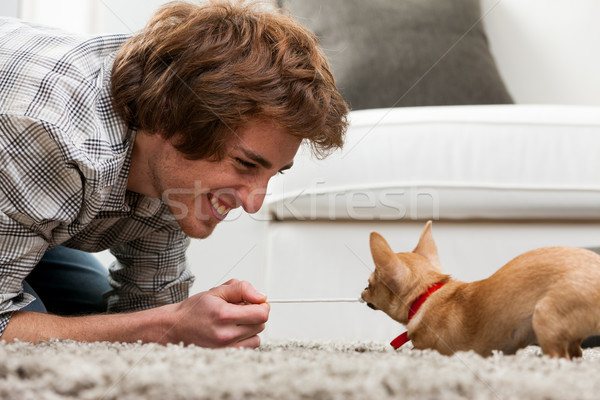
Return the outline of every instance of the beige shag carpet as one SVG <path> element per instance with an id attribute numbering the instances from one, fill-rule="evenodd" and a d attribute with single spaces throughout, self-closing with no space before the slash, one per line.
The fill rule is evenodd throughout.
<path id="1" fill-rule="evenodd" d="M 572 361 L 550 359 L 542 355 L 538 347 L 529 347 L 512 356 L 498 354 L 484 359 L 472 353 L 460 353 L 452 357 L 443 356 L 435 352 L 410 350 L 410 344 L 395 352 L 387 343 L 360 342 L 323 342 L 301 341 L 271 342 L 256 350 L 239 350 L 233 349 L 211 350 L 194 347 L 107 343 L 80 343 L 69 341 L 51 341 L 36 345 L 25 343 L 0 343 L 0 398 L 25 400 L 56 399 L 345 399 L 594 399 L 600 398 L 600 348 L 584 350 L 584 358 Z"/>

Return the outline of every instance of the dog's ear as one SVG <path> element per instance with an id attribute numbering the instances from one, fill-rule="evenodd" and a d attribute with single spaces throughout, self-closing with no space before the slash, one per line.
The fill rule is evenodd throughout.
<path id="1" fill-rule="evenodd" d="M 440 263 L 436 245 L 433 237 L 431 229 L 432 225 L 432 221 L 428 221 L 425 226 L 418 243 L 416 247 L 412 252 L 423 256 L 427 258 L 431 263 L 434 266 L 441 272 L 441 265 Z"/>
<path id="2" fill-rule="evenodd" d="M 396 255 L 391 248 L 385 239 L 381 235 L 376 232 L 372 232 L 370 235 L 370 245 L 371 253 L 374 262 L 377 269 L 381 268 L 385 269 L 393 267 L 396 263 Z"/>
<path id="3" fill-rule="evenodd" d="M 392 292 L 398 292 L 398 286 L 404 279 L 406 272 L 405 268 L 402 268 L 403 264 L 401 261 L 393 251 L 385 239 L 379 234 L 373 231 L 370 235 L 370 246 L 371 252 L 375 266 L 375 273 Z"/>

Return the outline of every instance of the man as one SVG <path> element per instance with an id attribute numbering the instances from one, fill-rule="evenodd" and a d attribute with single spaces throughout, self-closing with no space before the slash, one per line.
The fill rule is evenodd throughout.
<path id="1" fill-rule="evenodd" d="M 262 204 L 270 177 L 290 167 L 301 141 L 307 141 L 319 156 L 342 146 L 348 109 L 336 88 L 331 73 L 313 35 L 286 16 L 262 11 L 245 4 L 221 2 L 203 6 L 181 3 L 168 4 L 156 14 L 141 33 L 130 38 L 120 35 L 83 38 L 8 18 L 0 22 L 0 339 L 36 341 L 52 338 L 194 344 L 207 347 L 237 346 L 256 347 L 270 311 L 265 297 L 246 282 L 232 281 L 187 299 L 192 278 L 184 257 L 190 238 L 206 238 L 231 209 L 242 206 L 248 213 L 256 212 Z M 117 260 L 111 267 L 108 287 L 86 253 L 110 248 Z M 99 297 L 105 291 L 107 314 Z"/>

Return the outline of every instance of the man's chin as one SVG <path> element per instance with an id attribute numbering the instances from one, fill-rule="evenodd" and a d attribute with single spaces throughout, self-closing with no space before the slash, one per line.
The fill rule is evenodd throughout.
<path id="1" fill-rule="evenodd" d="M 179 224 L 183 231 L 186 235 L 192 238 L 199 239 L 204 239 L 210 236 L 213 232 L 219 222 L 213 223 L 204 223 L 200 222 L 197 224 L 188 224 L 181 220 Z"/>

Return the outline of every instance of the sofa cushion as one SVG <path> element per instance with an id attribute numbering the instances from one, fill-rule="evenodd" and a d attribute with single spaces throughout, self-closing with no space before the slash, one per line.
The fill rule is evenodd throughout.
<path id="1" fill-rule="evenodd" d="M 266 203 L 273 219 L 282 220 L 352 220 L 356 221 L 450 219 L 600 220 L 600 107 L 515 105 L 478 105 L 470 106 L 415 107 L 353 111 L 350 116 L 350 127 L 344 149 L 321 161 L 313 159 L 308 151 L 298 154 L 291 170 L 273 180 Z"/>
<path id="2" fill-rule="evenodd" d="M 316 33 L 331 64 L 339 89 L 354 110 L 380 107 L 475 104 L 503 104 L 512 102 L 499 74 L 489 48 L 481 20 L 479 0 L 281 0 L 280 6 L 287 8 L 296 19 Z"/>

